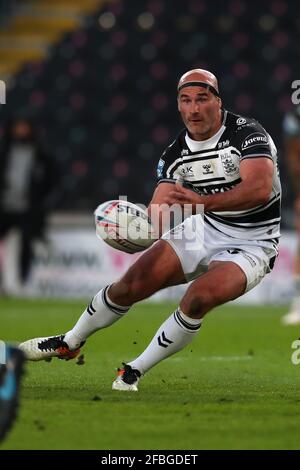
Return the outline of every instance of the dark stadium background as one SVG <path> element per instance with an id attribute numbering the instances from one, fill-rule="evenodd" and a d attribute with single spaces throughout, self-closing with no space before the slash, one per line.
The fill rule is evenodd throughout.
<path id="1" fill-rule="evenodd" d="M 15 1 L 1 0 L 0 77 L 8 84 L 7 105 L 0 105 L 0 124 L 2 128 L 11 116 L 19 116 L 33 120 L 39 129 L 43 146 L 58 166 L 61 195 L 57 210 L 79 211 L 91 211 L 102 201 L 124 195 L 134 202 L 148 203 L 155 186 L 156 164 L 163 150 L 175 137 L 182 126 L 176 108 L 176 86 L 179 76 L 189 69 L 198 67 L 211 69 L 219 78 L 221 93 L 225 107 L 238 113 L 255 117 L 271 133 L 279 150 L 284 198 L 284 222 L 287 227 L 291 224 L 291 199 L 282 150 L 282 120 L 285 112 L 291 108 L 292 81 L 300 77 L 299 50 L 300 17 L 298 3 L 281 0 L 248 2 L 244 0 L 221 1 L 186 0 L 115 1 L 111 2 L 68 0 L 41 0 Z"/>
<path id="2" fill-rule="evenodd" d="M 294 108 L 292 83 L 300 78 L 299 42 L 300 30 L 300 2 L 281 0 L 0 0 L 0 94 L 6 84 L 6 104 L 0 104 L 0 340 L 9 344 L 68 331 L 99 289 L 118 278 L 136 257 L 113 249 L 95 237 L 93 212 L 100 203 L 126 195 L 129 201 L 148 204 L 155 186 L 157 164 L 163 151 L 182 127 L 176 104 L 176 88 L 179 77 L 194 67 L 208 68 L 218 76 L 224 107 L 239 114 L 254 117 L 268 130 L 277 145 L 283 190 L 283 235 L 274 269 L 259 285 L 237 301 L 214 310 L 205 320 L 198 339 L 189 347 L 158 365 L 142 379 L 138 394 L 123 395 L 110 389 L 118 367 L 137 356 L 149 342 L 157 328 L 176 308 L 186 286 L 177 286 L 158 293 L 148 302 L 137 304 L 121 322 L 92 336 L 84 347 L 80 361 L 27 363 L 17 421 L 0 448 L 8 449 L 98 449 L 125 449 L 271 449 L 299 449 L 300 422 L 299 401 L 300 380 L 299 369 L 299 325 L 282 326 L 282 322 L 294 294 L 294 264 L 298 241 L 294 225 L 292 183 L 289 179 L 282 126 L 285 114 Z M 11 231 L 5 239 L 1 235 L 3 216 L 2 193 L 7 153 L 7 125 L 19 119 L 32 123 L 37 132 L 41 159 L 48 168 L 25 217 L 16 217 L 19 233 Z M 30 231 L 31 252 L 29 269 L 21 280 L 20 233 L 24 230 L 24 223 Z M 20 185 L 20 172 L 9 171 L 10 180 Z M 18 165 L 27 152 L 19 144 Z M 42 199 L 45 187 L 52 188 L 51 197 Z M 2 404 L 0 395 L 0 429 Z"/>

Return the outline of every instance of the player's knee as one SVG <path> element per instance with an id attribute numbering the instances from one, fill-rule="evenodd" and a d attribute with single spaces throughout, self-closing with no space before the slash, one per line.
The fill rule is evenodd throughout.
<path id="1" fill-rule="evenodd" d="M 183 298 L 180 304 L 180 309 L 188 316 L 195 318 L 202 318 L 204 315 L 218 304 L 217 298 L 212 291 L 200 292 L 188 291 Z"/>

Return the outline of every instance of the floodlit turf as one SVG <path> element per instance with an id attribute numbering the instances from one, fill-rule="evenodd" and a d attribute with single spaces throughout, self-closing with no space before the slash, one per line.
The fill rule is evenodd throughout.
<path id="1" fill-rule="evenodd" d="M 85 365 L 77 365 L 75 361 L 66 362 L 55 359 L 50 363 L 31 363 L 27 365 L 27 373 L 23 388 L 21 413 L 16 426 L 2 446 L 3 449 L 300 449 L 300 367 L 291 364 L 291 343 L 300 336 L 300 327 L 281 327 L 279 320 L 284 309 L 280 307 L 241 307 L 232 304 L 215 310 L 206 320 L 195 342 L 180 353 L 158 365 L 142 380 L 138 394 L 111 391 L 111 383 L 115 375 L 114 369 L 124 361 L 130 360 L 141 352 L 163 320 L 172 312 L 174 304 L 140 304 L 133 309 L 127 317 L 108 329 L 93 336 L 84 349 Z M 84 303 L 66 302 L 1 300 L 0 305 L 0 337 L 5 340 L 21 341 L 28 338 L 64 332 L 70 327 L 81 312 Z"/>

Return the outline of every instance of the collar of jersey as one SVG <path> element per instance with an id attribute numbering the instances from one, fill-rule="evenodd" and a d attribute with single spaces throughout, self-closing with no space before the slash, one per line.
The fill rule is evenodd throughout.
<path id="1" fill-rule="evenodd" d="M 215 146 L 219 139 L 223 133 L 226 127 L 223 124 L 218 131 L 218 132 L 208 139 L 200 141 L 196 141 L 190 138 L 188 134 L 188 132 L 186 132 L 185 139 L 187 145 L 191 152 L 196 152 L 201 150 L 210 149 Z M 214 143 L 215 141 L 215 145 L 213 145 Z"/>

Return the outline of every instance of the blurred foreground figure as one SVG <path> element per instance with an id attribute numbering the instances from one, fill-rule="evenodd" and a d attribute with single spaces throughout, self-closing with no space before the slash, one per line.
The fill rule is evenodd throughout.
<path id="1" fill-rule="evenodd" d="M 19 403 L 19 394 L 21 378 L 23 373 L 23 368 L 25 359 L 23 353 L 18 349 L 10 346 L 6 346 L 1 342 L 0 346 L 1 348 L 1 356 L 6 359 L 2 365 L 0 362 L 0 442 L 2 441 L 16 419 Z"/>
<path id="2" fill-rule="evenodd" d="M 300 105 L 291 112 L 286 115 L 283 125 L 285 137 L 285 149 L 289 172 L 293 186 L 294 193 L 296 197 L 295 204 L 295 220 L 298 239 L 298 249 L 295 261 L 295 272 L 294 295 L 291 307 L 290 312 L 285 315 L 282 320 L 285 325 L 296 324 L 300 324 Z"/>
<path id="3" fill-rule="evenodd" d="M 3 134 L 0 153 L 0 240 L 13 229 L 17 229 L 21 238 L 18 265 L 20 286 L 24 284 L 28 278 L 33 254 L 33 242 L 35 238 L 43 238 L 46 217 L 54 202 L 55 177 L 53 164 L 41 150 L 37 140 L 34 127 L 24 119 L 18 119 L 9 123 Z"/>

